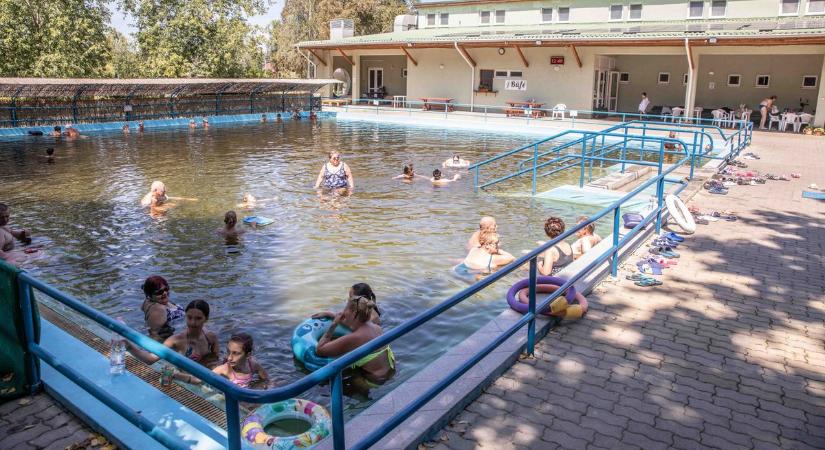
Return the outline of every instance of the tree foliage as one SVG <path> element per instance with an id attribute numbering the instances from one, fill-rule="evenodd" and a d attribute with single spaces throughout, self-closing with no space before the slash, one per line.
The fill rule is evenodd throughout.
<path id="1" fill-rule="evenodd" d="M 248 16 L 265 12 L 264 0 L 124 0 L 122 4 L 125 10 L 131 13 L 136 21 L 137 31 L 136 36 L 141 65 L 141 72 L 148 77 L 252 77 L 261 75 L 263 58 L 255 28 L 247 22 Z"/>
<path id="2" fill-rule="evenodd" d="M 0 0 L 0 75 L 20 77 L 93 77 L 105 75 L 110 52 L 109 42 L 106 37 L 108 28 L 109 12 L 103 0 Z"/>
<path id="3" fill-rule="evenodd" d="M 295 50 L 295 44 L 302 41 L 329 39 L 329 21 L 336 18 L 353 18 L 356 34 L 372 34 L 392 31 L 394 16 L 409 12 L 409 6 L 405 0 L 286 0 L 280 21 L 273 22 L 269 28 L 269 54 L 278 76 L 305 76 L 306 60 Z"/>

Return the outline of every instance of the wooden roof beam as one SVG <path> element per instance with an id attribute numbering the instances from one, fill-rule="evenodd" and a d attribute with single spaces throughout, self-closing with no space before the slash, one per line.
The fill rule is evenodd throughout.
<path id="1" fill-rule="evenodd" d="M 575 45 L 571 44 L 569 46 L 574 56 L 579 68 L 582 68 L 582 63 L 578 53 L 576 49 Z"/>
<path id="2" fill-rule="evenodd" d="M 456 45 L 456 47 L 461 54 L 470 62 L 473 67 L 476 67 L 477 65 L 475 61 L 469 54 L 464 47 L 460 45 Z"/>
<path id="3" fill-rule="evenodd" d="M 411 62 L 416 66 L 418 65 L 417 61 L 413 58 L 409 52 L 403 46 L 399 48 L 402 50 L 402 51 Z"/>
<path id="4" fill-rule="evenodd" d="M 513 46 L 516 50 L 520 57 L 525 67 L 529 68 L 529 63 L 519 46 L 514 44 Z"/>
<path id="5" fill-rule="evenodd" d="M 326 61 L 313 50 L 314 49 L 308 48 L 307 50 L 317 59 L 325 66 L 327 66 L 327 65 Z"/>
<path id="6" fill-rule="evenodd" d="M 341 48 L 337 48 L 337 51 L 349 62 L 351 66 L 355 66 L 355 64 L 352 58 L 344 52 Z"/>

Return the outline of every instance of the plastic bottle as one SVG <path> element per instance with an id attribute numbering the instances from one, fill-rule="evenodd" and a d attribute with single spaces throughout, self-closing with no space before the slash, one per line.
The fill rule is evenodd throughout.
<path id="1" fill-rule="evenodd" d="M 165 363 L 162 368 L 160 382 L 161 386 L 171 386 L 173 379 L 174 371 L 173 367 L 169 364 Z"/>
<path id="2" fill-rule="evenodd" d="M 119 375 L 125 373 L 125 344 L 122 338 L 116 333 L 112 333 L 111 337 L 110 346 L 109 363 L 110 361 L 110 375 Z M 123 324 L 123 319 L 119 317 L 116 319 Z"/>

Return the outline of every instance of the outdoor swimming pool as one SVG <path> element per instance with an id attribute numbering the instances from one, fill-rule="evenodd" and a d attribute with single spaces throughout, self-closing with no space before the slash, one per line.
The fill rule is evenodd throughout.
<path id="1" fill-rule="evenodd" d="M 406 163 L 414 163 L 419 174 L 428 174 L 455 151 L 473 162 L 536 140 L 536 136 L 413 127 L 357 121 L 324 120 L 317 124 L 299 122 L 214 126 L 210 130 L 167 129 L 125 136 L 118 133 L 95 134 L 73 141 L 42 137 L 0 142 L 0 199 L 12 207 L 12 224 L 32 229 L 36 243 L 47 245 L 46 254 L 24 265 L 31 273 L 144 332 L 141 284 L 146 276 L 159 273 L 170 281 L 173 302 L 183 305 L 198 298 L 207 300 L 213 308 L 208 328 L 218 332 L 223 346 L 231 333 L 245 330 L 255 337 L 255 355 L 280 384 L 302 377 L 292 358 L 289 342 L 294 327 L 314 312 L 342 307 L 349 285 L 367 281 L 377 293 L 384 329 L 391 328 L 468 286 L 450 271 L 466 254 L 464 245 L 483 214 L 497 217 L 503 248 L 516 255 L 545 238 L 542 225 L 547 216 L 559 215 L 572 225 L 576 217 L 596 210 L 536 199 L 473 192 L 471 174 L 444 188 L 434 188 L 423 178 L 410 185 L 392 179 Z M 393 345 L 399 368 L 396 378 L 370 396 L 387 391 L 442 354 L 507 307 L 503 297 L 510 283 L 499 284 L 441 316 Z M 328 151 L 337 149 L 353 171 L 357 188 L 351 197 L 320 197 L 311 187 Z M 246 234 L 239 249 L 229 249 L 215 231 L 230 208 L 243 215 L 262 215 L 277 219 L 273 225 Z M 151 217 L 138 203 L 153 180 L 164 180 L 171 196 L 193 197 L 199 201 L 182 202 L 162 216 Z M 252 211 L 236 208 L 244 191 L 269 200 Z M 57 163 L 47 164 L 41 156 L 49 145 L 56 147 Z M 350 400 L 350 410 L 358 410 L 370 402 L 363 399 Z"/>

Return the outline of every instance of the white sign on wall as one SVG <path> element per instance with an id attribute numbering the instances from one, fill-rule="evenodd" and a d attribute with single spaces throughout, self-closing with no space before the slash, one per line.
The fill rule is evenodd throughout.
<path id="1" fill-rule="evenodd" d="M 520 79 L 506 79 L 505 82 L 505 90 L 513 90 L 526 91 L 526 80 Z"/>

